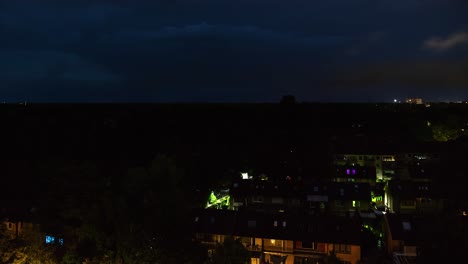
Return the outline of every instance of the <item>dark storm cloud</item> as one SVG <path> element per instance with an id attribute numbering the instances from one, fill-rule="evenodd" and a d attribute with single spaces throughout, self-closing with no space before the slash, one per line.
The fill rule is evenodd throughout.
<path id="1" fill-rule="evenodd" d="M 466 85 L 466 80 L 463 76 L 464 64 L 459 62 L 468 57 L 463 32 L 467 32 L 467 2 L 459 0 L 356 1 L 334 0 L 320 2 L 314 1 L 229 1 L 225 0 L 191 1 L 45 1 L 20 0 L 0 2 L 0 34 L 5 37 L 0 46 L 2 77 L 9 82 L 7 90 L 16 89 L 18 98 L 24 93 L 47 95 L 59 100 L 72 91 L 75 100 L 85 100 L 93 93 L 98 95 L 93 100 L 106 97 L 110 100 L 203 101 L 248 101 L 277 100 L 282 94 L 293 93 L 307 100 L 328 99 L 341 94 L 349 87 L 363 86 L 353 91 L 373 96 L 383 94 L 377 90 L 366 90 L 365 87 L 395 84 L 410 86 L 415 90 L 440 85 L 455 87 Z M 361 100 L 359 96 L 350 96 L 349 100 Z"/>

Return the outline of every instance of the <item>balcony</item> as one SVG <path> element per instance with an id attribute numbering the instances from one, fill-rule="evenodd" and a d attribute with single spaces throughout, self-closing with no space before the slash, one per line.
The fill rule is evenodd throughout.
<path id="1" fill-rule="evenodd" d="M 396 253 L 393 253 L 393 263 L 396 264 L 416 264 L 416 255 L 410 254 L 398 253 L 394 252 Z"/>
<path id="2" fill-rule="evenodd" d="M 264 239 L 264 251 L 281 252 L 293 252 L 293 245 L 292 241 L 288 241 L 271 239 Z"/>
<path id="3" fill-rule="evenodd" d="M 249 251 L 258 252 L 262 251 L 262 247 L 259 245 L 245 245 L 245 246 Z"/>

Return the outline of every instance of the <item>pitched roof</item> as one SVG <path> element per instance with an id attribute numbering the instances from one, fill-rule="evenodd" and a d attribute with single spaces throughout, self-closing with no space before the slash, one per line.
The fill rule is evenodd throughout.
<path id="1" fill-rule="evenodd" d="M 243 180 L 241 181 L 236 181 L 231 188 L 230 194 L 235 197 L 238 196 L 254 196 L 259 195 L 285 197 L 294 197 L 306 200 L 311 199 L 312 196 L 325 196 L 331 199 L 356 200 L 370 200 L 370 187 L 369 183 L 332 182 L 322 183 L 318 182 L 304 183 L 301 184 L 292 182 L 275 182 L 263 181 Z"/>
<path id="2" fill-rule="evenodd" d="M 267 238 L 268 239 L 279 239 L 301 241 L 307 241 L 333 243 L 360 244 L 360 235 L 361 225 L 359 219 L 335 216 L 314 216 L 302 214 L 266 213 L 243 211 L 209 210 L 201 212 L 196 212 L 194 219 L 194 232 L 205 233 Z M 217 223 L 217 219 L 221 219 Z"/>

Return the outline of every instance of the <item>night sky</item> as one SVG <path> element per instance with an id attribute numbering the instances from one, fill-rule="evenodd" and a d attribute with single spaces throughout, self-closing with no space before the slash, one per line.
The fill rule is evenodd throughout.
<path id="1" fill-rule="evenodd" d="M 55 0 L 0 0 L 0 100 L 7 102 L 27 101 L 32 102 L 279 102 L 283 95 L 292 93 L 300 102 L 391 102 L 393 98 L 420 97 L 428 101 L 443 100 L 468 100 L 468 0 L 290 0 L 187 0 L 133 0 Z"/>

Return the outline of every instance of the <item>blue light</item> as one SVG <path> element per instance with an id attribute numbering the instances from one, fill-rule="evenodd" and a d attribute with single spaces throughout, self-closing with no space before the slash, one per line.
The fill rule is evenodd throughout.
<path id="1" fill-rule="evenodd" d="M 55 237 L 46 235 L 45 239 L 45 243 L 49 244 L 54 243 L 55 239 Z"/>
<path id="2" fill-rule="evenodd" d="M 63 238 L 59 238 L 58 241 L 58 242 L 61 246 L 62 244 L 63 246 L 64 240 Z"/>

